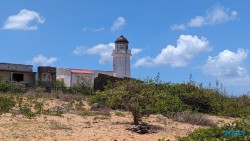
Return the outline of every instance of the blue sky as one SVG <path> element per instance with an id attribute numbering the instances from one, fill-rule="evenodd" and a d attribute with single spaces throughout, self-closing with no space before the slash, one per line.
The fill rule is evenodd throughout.
<path id="1" fill-rule="evenodd" d="M 211 0 L 207 1 L 191 0 L 186 1 L 182 0 L 169 1 L 161 0 L 156 1 L 150 0 L 129 0 L 125 1 L 113 0 L 102 1 L 94 0 L 77 0 L 73 1 L 59 0 L 52 1 L 46 0 L 21 0 L 17 1 L 11 0 L 1 0 L 0 5 L 0 62 L 28 64 L 34 65 L 34 71 L 38 65 L 48 65 L 60 67 L 101 70 L 112 70 L 112 62 L 110 54 L 114 45 L 115 39 L 122 34 L 129 40 L 129 47 L 132 51 L 131 66 L 132 77 L 138 78 L 153 77 L 159 72 L 163 81 L 182 82 L 188 81 L 190 73 L 196 82 L 202 83 L 206 86 L 211 82 L 214 87 L 216 79 L 225 86 L 230 95 L 250 91 L 249 53 L 250 40 L 250 10 L 249 8 L 250 2 L 246 0 L 239 1 L 235 0 L 230 1 L 226 0 L 218 1 Z"/>

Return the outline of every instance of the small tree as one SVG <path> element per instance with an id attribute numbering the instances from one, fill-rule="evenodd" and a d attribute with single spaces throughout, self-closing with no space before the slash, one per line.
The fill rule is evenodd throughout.
<path id="1" fill-rule="evenodd" d="M 108 103 L 112 106 L 117 107 L 121 107 L 131 112 L 133 116 L 134 124 L 137 125 L 139 124 L 139 121 L 142 116 L 147 116 L 154 111 L 154 106 L 157 100 L 155 88 L 153 83 L 147 83 L 147 84 L 137 80 L 129 79 L 124 79 L 126 80 L 116 82 L 109 88 L 106 91 L 108 99 Z"/>

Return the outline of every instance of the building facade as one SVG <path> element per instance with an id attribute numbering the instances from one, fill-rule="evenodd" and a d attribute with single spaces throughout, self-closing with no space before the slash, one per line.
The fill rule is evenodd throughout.
<path id="1" fill-rule="evenodd" d="M 71 87 L 75 85 L 80 83 L 84 83 L 90 85 L 92 88 L 94 83 L 94 77 L 95 79 L 98 75 L 100 73 L 108 75 L 113 76 L 113 71 L 109 71 L 93 70 L 81 69 L 63 68 L 56 68 L 56 79 L 64 82 L 65 86 L 67 87 Z"/>
<path id="2" fill-rule="evenodd" d="M 23 86 L 34 86 L 35 84 L 35 72 L 33 72 L 33 66 L 31 65 L 16 64 L 8 63 L 0 63 L 0 75 L 3 79 L 6 82 L 15 84 Z"/>
<path id="3" fill-rule="evenodd" d="M 56 79 L 56 69 L 55 67 L 43 66 L 39 66 L 38 69 L 38 77 L 39 85 L 42 86 L 52 86 Z"/>

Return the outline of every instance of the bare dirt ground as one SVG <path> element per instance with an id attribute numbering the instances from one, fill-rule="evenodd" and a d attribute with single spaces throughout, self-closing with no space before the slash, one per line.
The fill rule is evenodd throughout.
<path id="1" fill-rule="evenodd" d="M 157 129 L 156 133 L 146 134 L 142 135 L 125 129 L 132 126 L 132 115 L 127 112 L 123 112 L 122 111 L 123 115 L 118 115 L 114 113 L 117 111 L 112 111 L 110 116 L 99 115 L 91 116 L 83 116 L 78 114 L 72 113 L 66 113 L 61 116 L 39 115 L 33 119 L 29 119 L 21 115 L 14 115 L 10 113 L 4 114 L 0 116 L 0 141 L 9 141 L 16 140 L 20 141 L 35 140 L 42 140 L 65 141 L 156 141 L 163 138 L 168 139 L 175 141 L 177 136 L 185 136 L 189 133 L 202 126 L 200 126 L 177 122 L 167 118 L 160 115 L 152 115 L 146 118 L 143 118 L 143 121 L 149 125 L 153 125 Z M 234 119 L 229 119 L 213 116 L 205 115 L 210 119 L 219 124 L 224 123 L 232 122 Z M 57 100 L 48 100 L 46 106 L 54 106 L 61 102 Z M 85 108 L 89 108 L 85 101 Z M 206 126 L 201 128 L 207 128 Z"/>

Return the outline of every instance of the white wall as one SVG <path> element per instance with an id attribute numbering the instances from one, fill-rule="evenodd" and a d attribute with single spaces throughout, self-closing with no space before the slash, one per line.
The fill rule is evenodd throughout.
<path id="1" fill-rule="evenodd" d="M 115 50 L 114 49 L 112 56 L 113 54 L 113 70 L 117 78 L 118 77 L 122 78 L 125 77 L 130 77 L 130 58 L 131 54 L 129 52 L 131 51 L 124 52 L 120 53 Z"/>
<path id="2" fill-rule="evenodd" d="M 56 79 L 59 80 L 63 80 L 66 86 L 66 87 L 70 87 L 71 85 L 71 69 L 65 68 L 56 68 Z"/>

